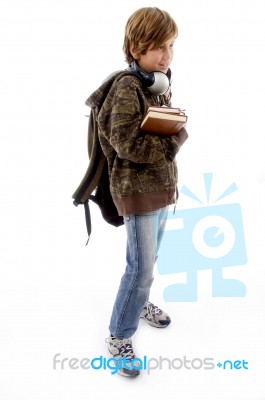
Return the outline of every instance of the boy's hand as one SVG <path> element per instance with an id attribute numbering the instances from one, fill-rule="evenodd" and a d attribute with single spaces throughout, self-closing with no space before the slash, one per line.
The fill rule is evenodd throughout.
<path id="1" fill-rule="evenodd" d="M 185 128 L 186 127 L 182 127 L 179 132 L 175 135 L 177 137 L 179 146 L 182 146 L 187 139 L 188 138 L 188 134 Z"/>

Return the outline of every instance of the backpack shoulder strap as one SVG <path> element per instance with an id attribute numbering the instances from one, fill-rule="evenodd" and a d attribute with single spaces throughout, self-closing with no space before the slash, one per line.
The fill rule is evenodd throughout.
<path id="1" fill-rule="evenodd" d="M 97 186 L 103 170 L 105 164 L 107 160 L 104 154 L 103 154 L 99 140 L 97 122 L 95 113 L 96 113 L 95 109 L 91 109 L 88 125 L 88 146 L 89 164 L 82 180 L 73 195 L 74 205 L 84 204 L 88 201 L 89 197 L 94 190 Z"/>
<path id="2" fill-rule="evenodd" d="M 99 140 L 98 134 L 98 130 L 96 116 L 96 110 L 92 108 L 90 112 L 88 126 L 88 136 L 87 143 L 88 149 L 89 163 L 86 171 L 84 176 L 79 185 L 71 197 L 74 199 L 73 204 L 77 206 L 84 203 L 86 225 L 88 236 L 87 245 L 89 241 L 92 229 L 91 224 L 91 218 L 89 204 L 89 200 L 90 196 L 97 186 L 101 177 L 104 167 L 107 161 L 102 151 Z"/>

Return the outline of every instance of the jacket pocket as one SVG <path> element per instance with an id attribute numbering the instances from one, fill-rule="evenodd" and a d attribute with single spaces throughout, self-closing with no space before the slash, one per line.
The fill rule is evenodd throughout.
<path id="1" fill-rule="evenodd" d="M 148 164 L 146 168 L 141 171 L 137 172 L 138 183 L 140 186 L 142 192 L 152 192 L 169 189 L 172 185 L 172 177 L 170 177 L 169 169 L 167 164 L 163 163 L 163 164 L 156 165 L 152 164 Z"/>

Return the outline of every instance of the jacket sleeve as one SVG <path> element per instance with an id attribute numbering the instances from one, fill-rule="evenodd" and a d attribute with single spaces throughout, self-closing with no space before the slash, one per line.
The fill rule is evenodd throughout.
<path id="1" fill-rule="evenodd" d="M 188 134 L 185 128 L 186 127 L 182 127 L 178 134 L 173 136 L 167 137 L 161 137 L 161 141 L 166 160 L 169 161 L 173 161 L 180 148 L 188 138 Z"/>
<path id="2" fill-rule="evenodd" d="M 145 102 L 141 87 L 138 79 L 127 76 L 119 80 L 110 91 L 100 111 L 98 120 L 101 133 L 105 138 L 109 142 L 116 152 L 119 158 L 126 159 L 136 163 L 156 163 L 163 160 L 172 161 L 177 153 L 179 146 L 178 142 L 176 138 L 170 137 L 163 139 L 157 136 L 144 133 L 140 130 L 140 126 L 145 108 Z"/>

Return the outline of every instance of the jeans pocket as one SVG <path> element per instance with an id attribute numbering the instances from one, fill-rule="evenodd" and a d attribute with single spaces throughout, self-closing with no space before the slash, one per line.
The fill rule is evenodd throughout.
<path id="1" fill-rule="evenodd" d="M 123 216 L 124 222 L 126 221 L 130 221 L 130 215 L 125 215 Z"/>

